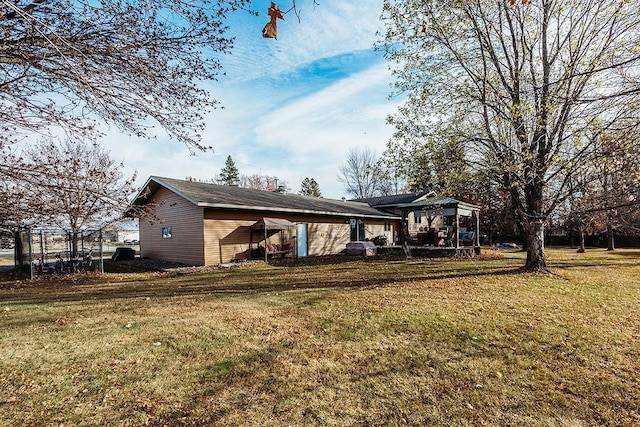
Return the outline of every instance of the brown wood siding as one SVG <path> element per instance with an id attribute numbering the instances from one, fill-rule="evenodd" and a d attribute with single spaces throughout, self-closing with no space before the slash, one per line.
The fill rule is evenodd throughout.
<path id="1" fill-rule="evenodd" d="M 296 223 L 308 223 L 308 252 L 309 256 L 320 256 L 336 254 L 346 249 L 346 244 L 350 241 L 351 233 L 349 218 L 345 217 L 318 216 L 312 215 L 298 215 L 284 214 L 278 217 L 284 218 Z M 393 240 L 393 230 L 400 230 L 400 219 L 390 219 L 391 231 L 384 231 L 385 220 L 381 219 L 365 219 L 365 237 L 371 239 L 379 235 L 386 235 L 390 244 Z"/>
<path id="2" fill-rule="evenodd" d="M 345 217 L 335 217 L 319 215 L 309 215 L 285 213 L 267 215 L 272 217 L 283 218 L 295 223 L 304 223 L 308 224 L 308 256 L 320 256 L 340 253 L 341 251 L 345 249 L 350 237 L 350 230 L 349 219 Z M 296 231 L 292 230 L 288 237 L 295 248 L 295 235 Z"/>
<path id="3" fill-rule="evenodd" d="M 351 235 L 351 227 L 346 219 L 341 221 L 323 222 L 309 223 L 309 255 L 319 256 L 339 253 L 346 249 L 346 244 L 350 241 Z M 391 231 L 385 231 L 385 220 L 365 219 L 365 239 L 372 239 L 380 235 L 385 235 L 390 244 L 393 240 L 393 231 L 398 229 L 400 221 L 391 221 Z"/>
<path id="4" fill-rule="evenodd" d="M 393 230 L 399 230 L 399 226 L 400 222 L 390 221 L 390 226 L 391 230 L 385 231 L 385 220 L 365 220 L 365 232 L 366 238 L 371 239 L 376 237 L 382 235 L 386 236 L 388 244 L 393 244 Z"/>
<path id="5" fill-rule="evenodd" d="M 298 222 L 308 222 L 308 234 L 309 256 L 321 256 L 339 253 L 346 249 L 346 244 L 350 241 L 351 235 L 351 228 L 348 219 L 325 217 L 320 218 L 316 217 L 308 217 L 304 218 L 300 218 Z M 389 243 L 393 242 L 393 229 L 398 230 L 400 225 L 400 220 L 391 220 L 391 231 L 384 231 L 385 220 L 371 219 L 365 219 L 365 238 L 370 239 L 380 235 L 386 235 Z"/>
<path id="6" fill-rule="evenodd" d="M 340 253 L 346 246 L 350 239 L 350 226 L 344 219 L 334 222 L 329 219 L 323 219 L 323 222 L 308 223 L 308 252 L 310 256 L 320 256 Z"/>
<path id="7" fill-rule="evenodd" d="M 278 218 L 283 218 L 295 223 L 308 223 L 308 255 L 313 256 L 321 256 L 339 253 L 345 249 L 347 244 L 350 240 L 350 230 L 349 219 L 345 217 L 337 217 L 271 212 L 265 213 L 206 209 L 205 213 L 204 230 L 205 240 L 205 256 L 206 264 L 210 265 L 227 262 L 233 259 L 246 259 L 250 258 L 249 244 L 250 240 L 250 226 L 264 216 Z M 393 229 L 398 230 L 400 225 L 400 220 L 391 220 L 392 230 L 385 232 L 384 228 L 385 220 L 371 220 L 365 219 L 366 238 L 372 238 L 382 234 L 386 234 L 390 243 L 393 237 Z M 295 230 L 285 230 L 283 243 L 291 243 L 295 248 Z M 281 236 L 277 233 L 268 239 L 270 243 L 281 243 Z M 254 244 L 264 239 L 260 232 L 254 231 L 253 240 Z"/>
<path id="8" fill-rule="evenodd" d="M 204 216 L 205 265 L 213 265 L 228 262 L 234 259 L 249 259 L 250 226 L 260 219 L 264 216 L 254 212 L 231 211 L 206 209 Z"/>
<path id="9" fill-rule="evenodd" d="M 289 213 L 209 209 L 200 208 L 168 190 L 161 188 L 154 197 L 157 202 L 163 202 L 156 208 L 156 214 L 162 221 L 151 224 L 144 220 L 140 220 L 141 256 L 156 259 L 170 260 L 196 265 L 214 265 L 228 262 L 234 259 L 250 259 L 250 226 L 263 217 L 283 218 L 295 223 L 308 223 L 308 253 L 311 257 L 342 253 L 350 239 L 350 229 L 349 218 L 317 215 L 306 215 Z M 391 220 L 392 230 L 384 232 L 384 219 L 365 219 L 366 238 L 373 238 L 384 233 L 392 241 L 394 231 L 400 229 L 400 220 Z M 279 232 L 268 239 L 270 243 L 291 243 L 294 248 L 296 229 L 284 231 L 282 240 Z M 162 227 L 172 226 L 172 239 L 162 239 Z M 254 230 L 253 241 L 255 246 L 264 239 L 264 234 Z"/>
<path id="10" fill-rule="evenodd" d="M 158 204 L 154 212 L 161 221 L 151 221 L 144 219 L 140 219 L 140 255 L 147 258 L 171 261 L 194 265 L 204 265 L 204 247 L 203 210 L 180 196 L 164 188 L 160 188 L 154 196 L 154 201 Z M 162 238 L 162 231 L 164 227 L 172 227 L 172 238 Z"/>

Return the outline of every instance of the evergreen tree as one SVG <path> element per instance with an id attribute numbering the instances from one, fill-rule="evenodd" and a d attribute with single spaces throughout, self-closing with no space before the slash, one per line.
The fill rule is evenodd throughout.
<path id="1" fill-rule="evenodd" d="M 225 165 L 220 174 L 220 180 L 223 185 L 235 186 L 239 186 L 239 172 L 233 160 L 229 154 L 226 160 Z"/>
<path id="2" fill-rule="evenodd" d="M 303 195 L 317 197 L 321 197 L 321 192 L 318 184 L 315 179 L 306 177 L 301 183 L 301 187 L 300 194 Z"/>

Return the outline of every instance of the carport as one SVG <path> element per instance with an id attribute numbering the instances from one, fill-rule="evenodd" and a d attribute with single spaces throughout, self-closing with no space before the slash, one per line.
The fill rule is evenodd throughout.
<path id="1" fill-rule="evenodd" d="M 255 258 L 264 256 L 264 260 L 267 261 L 269 257 L 280 256 L 284 257 L 286 254 L 293 253 L 293 245 L 284 243 L 284 230 L 296 229 L 296 224 L 286 219 L 280 218 L 275 218 L 263 217 L 255 223 L 250 226 L 250 249 L 251 257 Z M 280 234 L 280 244 L 275 244 L 269 243 L 268 239 L 278 233 Z M 254 241 L 254 234 L 259 234 L 259 240 Z M 264 242 L 264 246 L 260 247 L 260 242 Z M 261 250 L 264 254 L 260 254 Z"/>

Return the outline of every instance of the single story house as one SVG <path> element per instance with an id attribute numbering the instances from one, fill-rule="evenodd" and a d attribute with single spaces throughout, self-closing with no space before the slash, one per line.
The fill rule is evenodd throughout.
<path id="1" fill-rule="evenodd" d="M 317 256 L 339 253 L 345 249 L 348 242 L 370 239 L 384 234 L 390 243 L 401 234 L 402 218 L 396 214 L 376 208 L 365 202 L 336 200 L 235 187 L 152 176 L 146 182 L 130 207 L 127 215 L 139 217 L 140 257 L 175 261 L 195 265 L 215 265 L 237 259 L 260 258 L 265 253 L 291 253 L 296 257 Z"/>

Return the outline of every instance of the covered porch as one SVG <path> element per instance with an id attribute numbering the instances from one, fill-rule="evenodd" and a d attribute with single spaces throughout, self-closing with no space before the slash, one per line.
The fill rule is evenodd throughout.
<path id="1" fill-rule="evenodd" d="M 293 241 L 295 238 L 292 234 L 296 229 L 296 224 L 286 219 L 280 218 L 272 218 L 264 217 L 250 226 L 250 241 L 249 243 L 251 259 L 263 259 L 267 262 L 269 258 L 280 257 L 284 257 L 293 254 Z"/>
<path id="2" fill-rule="evenodd" d="M 419 257 L 460 257 L 475 256 L 480 254 L 480 229 L 479 206 L 448 197 L 429 197 L 399 206 L 403 219 L 403 245 L 408 255 Z"/>

